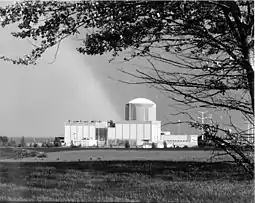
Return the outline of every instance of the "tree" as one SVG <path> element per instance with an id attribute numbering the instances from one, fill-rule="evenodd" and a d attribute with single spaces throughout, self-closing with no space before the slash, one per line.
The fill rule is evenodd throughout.
<path id="1" fill-rule="evenodd" d="M 126 140 L 125 144 L 125 148 L 130 148 L 130 144 L 128 140 Z"/>
<path id="2" fill-rule="evenodd" d="M 128 62 L 137 58 L 146 60 L 148 64 L 146 71 L 140 68 L 133 72 L 124 70 L 120 71 L 135 78 L 135 82 L 121 81 L 130 84 L 147 84 L 156 88 L 167 96 L 171 101 L 176 102 L 175 108 L 180 109 L 178 113 L 188 115 L 188 122 L 191 126 L 208 131 L 208 137 L 217 143 L 221 142 L 220 146 L 225 147 L 224 139 L 219 140 L 218 136 L 221 132 L 231 140 L 244 140 L 254 149 L 253 140 L 247 137 L 253 136 L 252 130 L 241 129 L 231 121 L 231 112 L 237 112 L 254 128 L 254 73 L 253 69 L 254 41 L 254 1 L 167 1 L 163 2 L 145 1 L 109 1 L 105 2 L 85 1 L 80 2 L 32 1 L 27 1 L 14 4 L 0 10 L 1 23 L 3 27 L 17 22 L 20 30 L 11 34 L 18 38 L 28 38 L 38 42 L 31 53 L 17 59 L 12 59 L 2 55 L 1 59 L 18 64 L 35 64 L 45 51 L 51 47 L 56 46 L 58 51 L 61 41 L 74 34 L 83 37 L 83 44 L 76 50 L 83 54 L 94 55 L 111 52 L 114 58 L 122 56 L 124 61 Z M 209 108 L 219 111 L 229 111 L 229 124 L 234 130 L 231 134 L 217 123 L 209 125 L 197 123 L 187 111 L 198 108 Z M 242 163 L 249 164 L 240 153 L 235 152 Z M 159 64 L 164 66 L 166 68 L 159 68 Z M 234 146 L 232 141 L 228 145 Z"/>
<path id="3" fill-rule="evenodd" d="M 166 149 L 167 147 L 167 142 L 165 140 L 163 143 L 164 148 Z"/>
<path id="4" fill-rule="evenodd" d="M 115 127 L 115 123 L 111 120 L 109 122 L 109 126 L 111 127 Z"/>
<path id="5" fill-rule="evenodd" d="M 8 137 L 6 136 L 0 136 L 0 141 L 2 144 L 4 146 L 8 145 Z"/>
<path id="6" fill-rule="evenodd" d="M 156 143 L 154 141 L 152 144 L 152 148 L 154 149 L 157 148 Z"/>
<path id="7" fill-rule="evenodd" d="M 16 147 L 16 143 L 14 139 L 13 141 L 12 139 L 8 142 L 8 146 L 15 147 Z"/>
<path id="8" fill-rule="evenodd" d="M 54 142 L 54 146 L 56 147 L 60 147 L 61 146 L 61 142 L 59 137 L 55 137 Z"/>
<path id="9" fill-rule="evenodd" d="M 24 136 L 22 136 L 20 141 L 20 145 L 21 147 L 25 147 L 26 145 L 25 139 Z"/>

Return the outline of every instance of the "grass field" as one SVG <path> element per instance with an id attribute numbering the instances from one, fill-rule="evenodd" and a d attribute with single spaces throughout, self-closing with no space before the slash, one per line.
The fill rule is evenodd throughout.
<path id="1" fill-rule="evenodd" d="M 18 161 L 10 159 L 15 156 L 10 149 L 1 150 L 0 159 L 4 155 L 8 155 L 6 161 L 0 163 L 0 200 L 19 201 L 69 201 L 120 202 L 195 202 L 193 203 L 206 202 L 212 203 L 217 202 L 236 202 L 249 203 L 253 202 L 254 196 L 254 187 L 253 180 L 249 180 L 244 174 L 241 168 L 229 162 L 225 162 L 228 158 L 224 156 L 224 160 L 215 160 L 218 162 L 205 162 L 210 155 L 210 151 L 179 151 L 123 150 L 92 150 L 60 151 L 48 153 L 48 158 L 41 159 L 35 158 L 26 158 Z"/>
<path id="2" fill-rule="evenodd" d="M 48 157 L 41 159 L 35 157 L 31 157 L 18 160 L 18 161 L 26 162 L 43 161 L 43 162 L 66 161 L 78 161 L 109 160 L 156 160 L 179 161 L 207 161 L 211 156 L 211 151 L 201 151 L 196 150 L 192 151 L 182 150 L 169 151 L 157 150 L 131 150 L 133 149 L 125 150 L 116 150 L 110 149 L 106 150 L 100 149 L 94 150 L 78 150 L 70 151 L 72 150 L 64 151 L 59 151 L 47 153 Z M 231 157 L 225 156 L 223 157 L 219 157 L 212 161 L 232 161 Z M 12 158 L 9 152 L 8 155 L 5 159 L 8 161 L 17 161 L 17 160 Z"/>
<path id="3" fill-rule="evenodd" d="M 249 180 L 243 175 L 241 169 L 228 163 L 181 162 L 147 161 L 97 161 L 95 162 L 71 162 L 45 163 L 41 162 L 35 163 L 23 163 L 19 162 L 0 163 L 0 192 L 1 200 L 36 201 L 96 201 L 100 202 L 115 201 L 119 202 L 123 201 L 130 202 L 189 202 L 208 202 L 251 203 L 254 197 L 253 192 L 253 181 Z"/>

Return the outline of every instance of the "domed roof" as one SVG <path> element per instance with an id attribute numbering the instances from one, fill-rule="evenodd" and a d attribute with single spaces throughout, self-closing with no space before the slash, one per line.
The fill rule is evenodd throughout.
<path id="1" fill-rule="evenodd" d="M 144 98 L 136 98 L 127 103 L 130 104 L 151 104 L 156 105 L 154 102 L 148 99 Z"/>

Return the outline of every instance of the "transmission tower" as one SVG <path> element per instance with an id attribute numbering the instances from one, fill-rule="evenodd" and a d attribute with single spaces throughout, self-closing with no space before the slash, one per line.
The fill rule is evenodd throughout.
<path id="1" fill-rule="evenodd" d="M 202 126 L 205 122 L 205 119 L 212 119 L 212 115 L 211 115 L 208 117 L 203 116 L 209 111 L 199 111 L 197 112 L 201 114 L 201 117 L 198 117 L 198 119 L 201 119 Z M 202 127 L 202 140 L 204 140 L 204 131 Z"/>

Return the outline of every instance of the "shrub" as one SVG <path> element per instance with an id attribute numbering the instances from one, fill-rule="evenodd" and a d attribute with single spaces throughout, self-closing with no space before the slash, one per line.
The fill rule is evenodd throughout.
<path id="1" fill-rule="evenodd" d="M 165 149 L 166 147 L 167 149 L 167 144 L 165 140 L 163 143 Z"/>
<path id="2" fill-rule="evenodd" d="M 125 148 L 130 148 L 130 146 L 129 141 L 126 141 L 125 144 Z"/>
<path id="3" fill-rule="evenodd" d="M 32 157 L 36 157 L 37 156 L 37 152 L 35 151 L 30 151 L 28 154 Z"/>
<path id="4" fill-rule="evenodd" d="M 152 148 L 155 149 L 156 147 L 156 143 L 153 142 L 152 144 Z"/>
<path id="5" fill-rule="evenodd" d="M 188 148 L 188 146 L 186 145 L 184 146 L 182 147 L 184 148 Z"/>
<path id="6" fill-rule="evenodd" d="M 54 147 L 60 147 L 61 145 L 61 143 L 59 142 L 54 142 Z"/>
<path id="7" fill-rule="evenodd" d="M 39 158 L 46 158 L 47 156 L 47 154 L 43 152 L 41 152 L 36 156 Z"/>

